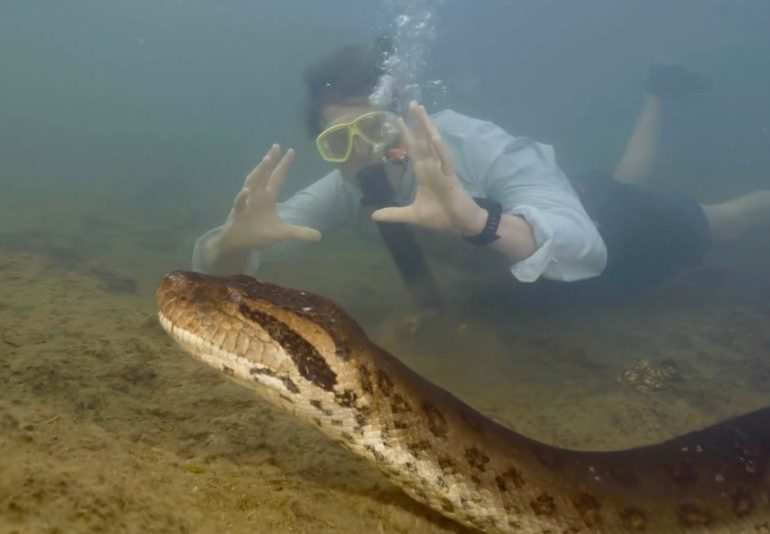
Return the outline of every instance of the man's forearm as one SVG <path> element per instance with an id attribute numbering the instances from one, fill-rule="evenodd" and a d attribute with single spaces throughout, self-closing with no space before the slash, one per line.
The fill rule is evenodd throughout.
<path id="1" fill-rule="evenodd" d="M 502 254 L 512 263 L 521 261 L 532 255 L 536 251 L 537 246 L 534 239 L 532 227 L 524 218 L 518 215 L 502 214 L 496 233 L 500 237 L 488 246 Z M 465 236 L 477 235 L 482 232 L 489 216 L 487 209 L 479 209 L 477 214 L 465 232 L 459 232 Z"/>
<path id="2" fill-rule="evenodd" d="M 497 232 L 500 237 L 489 246 L 504 255 L 511 263 L 519 262 L 529 257 L 537 250 L 537 246 L 534 237 L 532 228 L 528 222 L 521 216 L 509 214 L 503 214 Z"/>

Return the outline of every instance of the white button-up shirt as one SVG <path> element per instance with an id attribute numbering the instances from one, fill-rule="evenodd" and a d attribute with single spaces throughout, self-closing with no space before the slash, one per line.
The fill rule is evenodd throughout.
<path id="1" fill-rule="evenodd" d="M 563 281 L 574 281 L 599 275 L 606 265 L 607 253 L 606 248 L 594 224 L 586 213 L 565 175 L 556 164 L 552 147 L 521 137 L 513 137 L 495 124 L 471 118 L 450 110 L 445 110 L 431 117 L 450 150 L 456 174 L 468 192 L 475 197 L 488 197 L 502 204 L 503 212 L 523 217 L 532 228 L 537 249 L 530 257 L 510 265 L 511 275 L 523 282 L 532 282 L 541 277 Z M 339 171 L 335 170 L 278 205 L 278 214 L 287 223 L 311 227 L 323 232 L 360 222 L 361 193 L 356 184 L 344 178 Z M 415 195 L 415 177 L 410 166 L 405 173 L 396 195 L 402 203 L 409 203 Z M 207 272 L 201 253 L 203 243 L 220 231 L 221 226 L 210 231 L 197 240 L 193 253 L 193 270 Z M 254 273 L 259 266 L 261 251 L 254 251 L 251 255 L 247 272 Z"/>

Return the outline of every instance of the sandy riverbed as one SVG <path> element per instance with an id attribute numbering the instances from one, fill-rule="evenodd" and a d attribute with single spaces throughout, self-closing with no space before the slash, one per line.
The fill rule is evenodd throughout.
<path id="1" fill-rule="evenodd" d="M 0 532 L 445 532 L 461 529 L 406 497 L 373 469 L 315 432 L 183 354 L 164 335 L 154 320 L 153 285 L 162 272 L 184 265 L 192 235 L 187 214 L 138 214 L 84 206 L 77 216 L 52 210 L 42 219 L 13 218 L 17 226 L 5 225 L 0 244 Z M 463 311 L 411 333 L 397 310 L 404 295 L 388 290 L 396 280 L 386 262 L 366 247 L 350 249 L 339 243 L 289 268 L 266 268 L 265 277 L 325 293 L 361 318 L 378 341 L 422 372 L 487 413 L 529 435 L 555 444 L 584 448 L 611 448 L 656 441 L 770 403 L 770 294 L 768 246 L 745 242 L 710 258 L 706 266 L 636 302 L 585 307 L 540 305 L 524 311 L 511 304 L 506 315 L 486 313 L 483 300 L 468 297 L 469 287 L 449 293 Z M 673 371 L 660 388 L 645 390 L 618 378 L 643 360 Z"/>

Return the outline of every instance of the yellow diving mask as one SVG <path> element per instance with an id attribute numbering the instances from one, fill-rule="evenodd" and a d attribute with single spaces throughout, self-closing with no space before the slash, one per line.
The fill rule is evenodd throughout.
<path id="1" fill-rule="evenodd" d="M 316 143 L 320 156 L 326 161 L 333 163 L 342 163 L 348 160 L 352 152 L 354 139 L 357 135 L 363 141 L 375 149 L 384 152 L 398 137 L 398 131 L 396 125 L 396 115 L 387 111 L 372 111 L 361 115 L 350 121 L 335 124 L 326 129 L 317 136 Z"/>

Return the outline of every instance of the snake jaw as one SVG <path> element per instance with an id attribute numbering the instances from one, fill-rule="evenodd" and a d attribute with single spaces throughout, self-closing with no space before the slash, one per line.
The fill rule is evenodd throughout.
<path id="1" fill-rule="evenodd" d="M 259 362 L 267 361 L 272 362 L 286 361 L 286 357 L 280 349 L 268 345 L 264 345 L 261 352 L 262 356 L 258 362 L 240 355 L 237 351 L 231 351 L 173 323 L 163 312 L 159 312 L 158 317 L 160 325 L 183 350 L 202 362 L 222 372 L 227 376 L 255 390 L 270 401 L 275 402 L 275 396 L 285 396 L 293 393 L 290 383 L 283 379 L 279 373 L 273 370 L 281 366 L 276 364 L 268 365 Z"/>

